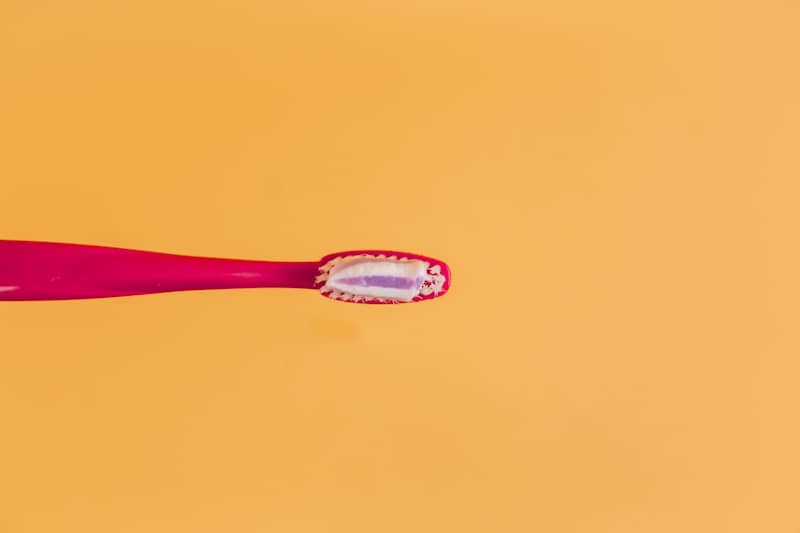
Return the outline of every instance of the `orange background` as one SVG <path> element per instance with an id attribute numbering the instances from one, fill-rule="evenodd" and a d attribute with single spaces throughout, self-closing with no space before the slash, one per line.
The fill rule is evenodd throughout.
<path id="1" fill-rule="evenodd" d="M 173 294 L 103 301 L 0 304 L 0 529 L 2 533 L 115 532 L 678 532 L 797 532 L 800 525 L 798 274 L 800 93 L 800 10 L 796 2 L 488 1 L 346 2 L 3 0 L 0 4 L 0 237 L 113 245 L 199 255 L 308 260 L 342 249 L 383 247 L 429 254 L 450 261 L 456 276 L 449 296 L 426 304 L 383 307 L 337 304 L 308 291 L 276 290 Z"/>

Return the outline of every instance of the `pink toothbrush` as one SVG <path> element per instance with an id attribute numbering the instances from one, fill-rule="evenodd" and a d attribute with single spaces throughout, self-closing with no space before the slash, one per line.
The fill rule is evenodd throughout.
<path id="1" fill-rule="evenodd" d="M 450 270 L 444 262 L 420 255 L 398 252 L 371 250 L 348 251 L 326 256 L 317 262 L 273 262 L 197 257 L 97 246 L 41 242 L 0 240 L 0 300 L 58 300 L 114 297 L 189 290 L 257 288 L 277 287 L 313 289 L 334 300 L 374 304 L 404 303 L 431 299 L 445 294 L 450 287 Z"/>

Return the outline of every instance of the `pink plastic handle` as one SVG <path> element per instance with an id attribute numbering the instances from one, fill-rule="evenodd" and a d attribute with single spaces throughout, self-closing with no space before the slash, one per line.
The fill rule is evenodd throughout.
<path id="1" fill-rule="evenodd" d="M 195 257 L 98 246 L 39 242 L 0 240 L 0 300 L 52 300 L 100 298 L 191 290 L 277 287 L 313 289 L 319 262 L 273 262 Z"/>

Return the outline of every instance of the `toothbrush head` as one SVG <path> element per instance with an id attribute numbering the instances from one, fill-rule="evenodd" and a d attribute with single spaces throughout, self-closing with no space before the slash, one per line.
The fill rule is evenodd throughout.
<path id="1" fill-rule="evenodd" d="M 407 303 L 432 299 L 443 295 L 449 290 L 451 279 L 450 269 L 445 262 L 428 257 L 402 252 L 375 250 L 357 250 L 328 255 L 321 259 L 314 285 L 324 296 L 336 300 L 356 303 L 383 304 Z"/>

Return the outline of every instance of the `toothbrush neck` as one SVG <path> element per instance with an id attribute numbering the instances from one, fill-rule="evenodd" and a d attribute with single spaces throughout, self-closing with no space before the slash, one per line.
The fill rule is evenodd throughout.
<path id="1" fill-rule="evenodd" d="M 316 262 L 273 262 L 175 256 L 158 254 L 149 257 L 145 256 L 139 257 L 136 261 L 126 264 L 119 281 L 128 289 L 142 289 L 155 292 L 189 290 L 280 287 L 291 288 L 313 288 L 318 265 Z"/>

